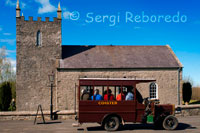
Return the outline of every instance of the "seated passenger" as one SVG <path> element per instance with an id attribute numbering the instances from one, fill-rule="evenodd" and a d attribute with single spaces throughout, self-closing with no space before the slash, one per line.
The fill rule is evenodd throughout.
<path id="1" fill-rule="evenodd" d="M 81 99 L 82 100 L 90 100 L 90 96 L 89 92 L 85 89 L 84 89 L 80 92 L 82 92 Z"/>
<path id="2" fill-rule="evenodd" d="M 94 93 L 94 100 L 103 100 L 103 97 L 99 94 L 99 90 L 97 88 Z M 93 96 L 91 96 L 92 101 L 93 100 Z"/>
<path id="3" fill-rule="evenodd" d="M 107 93 L 104 95 L 104 100 L 114 100 L 114 95 L 112 94 L 112 91 L 110 89 L 108 89 L 108 93 Z M 106 91 L 107 92 L 107 91 Z"/>
<path id="4" fill-rule="evenodd" d="M 119 93 L 116 98 L 117 101 L 125 100 L 125 96 L 123 92 L 122 93 L 120 88 L 119 91 Z"/>
<path id="5" fill-rule="evenodd" d="M 127 94 L 125 100 L 133 100 L 134 98 L 133 92 L 133 88 L 132 87 L 128 87 L 127 90 L 128 93 Z"/>

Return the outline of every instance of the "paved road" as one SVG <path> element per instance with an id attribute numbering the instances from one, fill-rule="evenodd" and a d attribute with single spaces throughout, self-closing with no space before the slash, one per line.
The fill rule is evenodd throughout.
<path id="1" fill-rule="evenodd" d="M 106 132 L 97 124 L 84 124 L 80 127 L 72 127 L 72 123 L 76 122 L 73 120 L 66 120 L 64 121 L 53 121 L 55 122 L 49 121 L 49 123 L 47 124 L 39 124 L 33 125 L 33 121 L 0 121 L 0 133 L 78 133 L 76 132 L 80 133 L 91 132 L 89 133 L 98 132 L 102 132 L 100 133 Z M 175 132 L 194 133 L 200 133 L 200 116 L 190 116 L 188 117 L 178 117 L 179 123 L 177 130 L 173 131 L 159 130 L 155 130 L 153 125 L 132 124 L 127 124 L 118 131 L 117 132 L 117 133 L 128 132 L 141 133 L 166 132 L 177 133 Z"/>

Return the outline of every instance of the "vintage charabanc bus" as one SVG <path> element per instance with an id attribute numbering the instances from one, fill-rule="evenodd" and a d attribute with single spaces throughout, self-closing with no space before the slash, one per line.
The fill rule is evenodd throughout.
<path id="1" fill-rule="evenodd" d="M 141 95 L 137 89 L 137 85 L 141 83 L 146 83 L 157 82 L 153 79 L 119 78 L 79 78 L 78 97 L 78 112 L 76 118 L 80 124 L 85 123 L 99 123 L 105 130 L 110 131 L 114 131 L 118 129 L 120 125 L 124 125 L 126 122 L 130 122 L 137 123 L 135 122 L 144 123 L 153 123 L 157 126 L 160 126 L 168 130 L 172 130 L 176 128 L 178 124 L 178 120 L 174 116 L 175 110 L 175 106 L 170 104 L 158 104 L 158 101 L 152 101 L 147 98 L 143 99 Z"/>

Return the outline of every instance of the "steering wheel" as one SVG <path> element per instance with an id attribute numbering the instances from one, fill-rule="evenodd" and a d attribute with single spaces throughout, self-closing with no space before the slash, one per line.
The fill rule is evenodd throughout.
<path id="1" fill-rule="evenodd" d="M 150 103 L 149 98 L 150 97 L 145 97 L 147 98 L 144 98 L 144 104 L 146 108 Z"/>

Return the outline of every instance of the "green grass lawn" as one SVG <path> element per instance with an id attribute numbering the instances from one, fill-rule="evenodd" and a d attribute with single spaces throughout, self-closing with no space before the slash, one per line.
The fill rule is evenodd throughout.
<path id="1" fill-rule="evenodd" d="M 189 104 L 200 104 L 200 100 L 190 100 Z"/>
<path id="2" fill-rule="evenodd" d="M 189 104 L 200 104 L 200 100 L 190 100 Z M 183 106 L 184 105 L 184 101 L 182 101 Z"/>
<path id="3" fill-rule="evenodd" d="M 190 103 L 188 104 L 200 104 L 200 100 L 190 100 Z M 185 105 L 183 100 L 182 103 L 184 105 Z"/>

